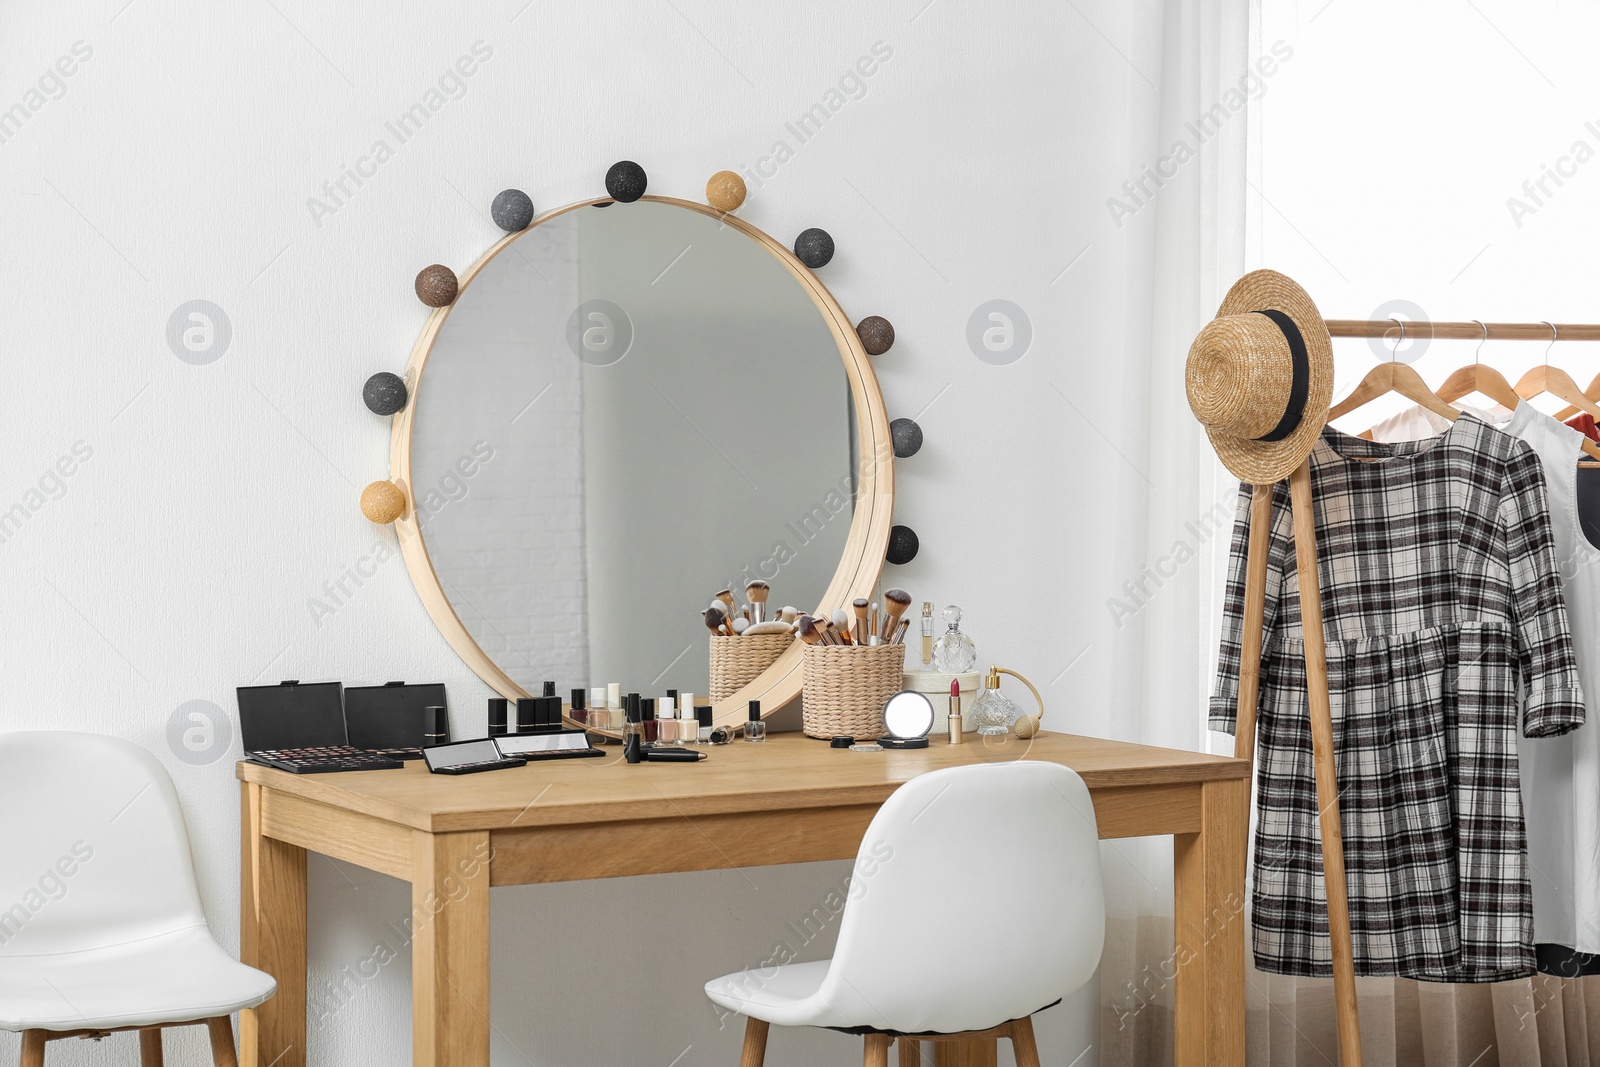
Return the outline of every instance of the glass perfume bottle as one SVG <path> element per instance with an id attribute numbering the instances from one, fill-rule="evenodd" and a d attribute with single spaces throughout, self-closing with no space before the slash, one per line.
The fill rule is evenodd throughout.
<path id="1" fill-rule="evenodd" d="M 970 714 L 977 727 L 978 734 L 987 736 L 1007 734 L 1021 712 L 1020 706 L 1000 692 L 1000 671 L 992 666 L 985 679 L 984 685 L 973 701 Z"/>
<path id="2" fill-rule="evenodd" d="M 949 674 L 960 674 L 970 672 L 977 663 L 976 648 L 971 638 L 961 632 L 959 628 L 962 612 L 957 605 L 949 605 L 942 611 L 948 630 L 938 638 L 933 651 L 933 663 L 936 670 Z"/>

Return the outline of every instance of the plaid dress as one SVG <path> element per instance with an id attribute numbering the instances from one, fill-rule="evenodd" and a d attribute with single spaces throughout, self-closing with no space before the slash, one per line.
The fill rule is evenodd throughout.
<path id="1" fill-rule="evenodd" d="M 1357 974 L 1483 983 L 1527 976 L 1534 971 L 1532 915 L 1517 761 L 1519 696 L 1526 736 L 1556 736 L 1583 724 L 1585 712 L 1557 568 L 1540 459 L 1527 444 L 1465 414 L 1441 436 L 1418 442 L 1380 445 L 1327 429 L 1313 451 L 1311 474 L 1354 957 Z M 1254 859 L 1253 940 L 1258 969 L 1292 976 L 1329 976 L 1331 963 L 1289 497 L 1282 483 L 1275 490 L 1270 541 L 1258 728 L 1258 818 Z M 1234 731 L 1251 492 L 1244 486 L 1232 545 L 1217 687 L 1210 706 L 1212 729 Z"/>

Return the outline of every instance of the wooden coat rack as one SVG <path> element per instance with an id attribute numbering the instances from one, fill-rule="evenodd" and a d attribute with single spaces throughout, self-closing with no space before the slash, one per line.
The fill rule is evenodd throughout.
<path id="1" fill-rule="evenodd" d="M 1308 457 L 1289 477 L 1311 732 L 1331 945 L 1341 1067 L 1361 1067 L 1362 1057 L 1335 761 L 1323 620 L 1315 538 L 1315 522 Z M 1274 483 L 1252 486 L 1251 515 L 1247 553 L 1240 668 L 1236 712 L 1236 756 L 1253 763 L 1259 690 L 1269 543 Z M 1600 324 L 1498 323 L 1408 321 L 1402 331 L 1414 338 L 1600 341 Z M 1332 338 L 1383 338 L 1397 332 L 1397 321 L 1391 320 L 1325 320 Z"/>

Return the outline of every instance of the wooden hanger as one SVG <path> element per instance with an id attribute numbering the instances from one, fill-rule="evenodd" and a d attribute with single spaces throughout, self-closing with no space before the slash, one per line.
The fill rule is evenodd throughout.
<path id="1" fill-rule="evenodd" d="M 1474 363 L 1459 368 L 1450 375 L 1436 392 L 1439 398 L 1449 404 L 1473 393 L 1477 393 L 1510 410 L 1514 410 L 1521 398 L 1501 373 L 1490 366 L 1481 363 L 1479 355 L 1483 342 L 1488 339 L 1488 327 L 1479 320 L 1478 324 L 1483 330 L 1483 337 L 1474 353 Z"/>
<path id="2" fill-rule="evenodd" d="M 1544 363 L 1531 369 L 1517 383 L 1516 392 L 1522 399 L 1529 400 L 1542 394 L 1549 394 L 1567 402 L 1575 409 L 1574 413 L 1585 412 L 1600 420 L 1600 407 L 1580 390 L 1575 382 L 1567 372 L 1548 363 L 1549 351 L 1560 336 L 1554 324 L 1546 322 L 1552 332 L 1552 339 L 1546 351 Z M 1600 459 L 1600 446 L 1584 435 L 1582 450 L 1595 459 Z"/>
<path id="3" fill-rule="evenodd" d="M 1327 421 L 1331 422 L 1388 393 L 1395 393 L 1453 422 L 1461 413 L 1448 405 L 1429 389 L 1422 377 L 1410 366 L 1392 359 L 1371 370 L 1349 395 L 1329 412 Z M 1399 336 L 1395 348 L 1396 353 L 1404 340 L 1405 326 L 1403 320 L 1393 319 L 1399 327 Z"/>
<path id="4" fill-rule="evenodd" d="M 1600 401 L 1600 375 L 1597 375 L 1591 382 L 1589 386 L 1584 392 L 1591 401 Z M 1552 416 L 1559 421 L 1564 422 L 1582 412 L 1576 407 L 1570 406 Z"/>

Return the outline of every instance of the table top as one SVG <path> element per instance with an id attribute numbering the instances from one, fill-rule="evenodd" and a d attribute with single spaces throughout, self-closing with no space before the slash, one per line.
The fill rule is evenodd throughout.
<path id="1" fill-rule="evenodd" d="M 533 762 L 524 767 L 463 776 L 431 775 L 419 759 L 398 770 L 299 775 L 243 761 L 235 766 L 239 780 L 424 831 L 490 830 L 632 820 L 644 818 L 882 803 L 901 783 L 928 771 L 965 764 L 1030 759 L 1060 763 L 1077 770 L 1091 790 L 1245 778 L 1249 765 L 1239 759 L 1047 731 L 1028 741 L 1011 736 L 983 740 L 971 734 L 964 745 L 951 745 L 933 736 L 928 749 L 864 753 L 831 749 L 827 743 L 794 733 L 770 735 L 767 742 L 695 747 L 709 756 L 699 763 L 624 763 L 620 746 L 606 746 L 607 757 Z"/>

